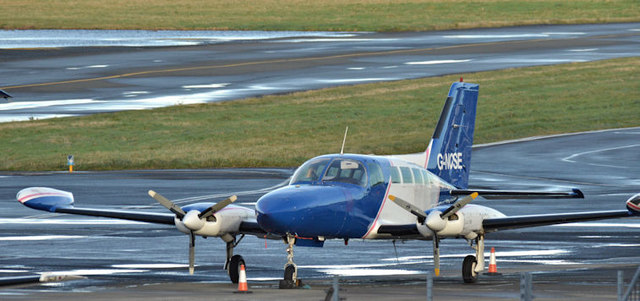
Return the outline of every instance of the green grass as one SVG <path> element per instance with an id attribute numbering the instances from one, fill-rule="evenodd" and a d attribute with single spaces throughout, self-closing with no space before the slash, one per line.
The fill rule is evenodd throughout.
<path id="1" fill-rule="evenodd" d="M 9 29 L 155 29 L 174 29 L 185 30 L 204 29 L 227 30 L 304 30 L 353 31 L 418 31 L 461 28 L 494 27 L 517 25 L 622 22 L 640 21 L 640 6 L 636 0 L 601 1 L 591 0 L 438 0 L 364 0 L 354 1 L 332 0 L 315 1 L 305 0 L 271 0 L 249 1 L 197 0 L 182 1 L 168 0 L 24 0 L 18 1 L 0 0 L 0 28 Z"/>
<path id="2" fill-rule="evenodd" d="M 397 154 L 423 151 L 432 133 L 450 84 L 461 75 L 342 87 L 221 103 L 179 106 L 146 111 L 131 111 L 72 118 L 51 119 L 0 124 L 0 170 L 64 170 L 68 153 L 75 155 L 76 170 L 176 168 L 255 167 L 296 166 L 308 158 L 321 154 L 339 152 L 345 125 L 350 127 L 345 151 L 355 153 Z M 619 127 L 640 126 L 640 57 L 602 61 L 464 74 L 465 81 L 481 84 L 475 144 L 532 136 Z"/>

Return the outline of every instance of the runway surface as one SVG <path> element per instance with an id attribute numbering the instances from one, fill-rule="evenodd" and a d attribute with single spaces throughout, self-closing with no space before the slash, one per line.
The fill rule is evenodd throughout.
<path id="1" fill-rule="evenodd" d="M 0 50 L 0 68 L 3 72 L 0 87 L 15 97 L 10 102 L 0 101 L 0 122 L 90 114 L 100 112 L 143 109 L 183 104 L 211 102 L 361 83 L 397 80 L 529 66 L 591 61 L 640 55 L 640 23 L 618 24 L 535 26 L 407 33 L 340 33 L 335 36 L 278 36 L 257 41 L 247 36 L 243 40 L 220 43 L 193 38 L 185 32 L 186 41 L 200 45 L 173 47 L 73 47 Z M 185 43 L 185 39 L 168 37 L 163 42 Z M 121 45 L 128 45 L 129 37 L 123 37 Z M 107 43 L 119 45 L 111 37 Z"/>
<path id="2" fill-rule="evenodd" d="M 332 276 L 340 275 L 347 287 L 348 300 L 387 299 L 393 294 L 400 300 L 412 300 L 424 295 L 423 275 L 433 267 L 430 241 L 397 242 L 395 251 L 391 241 L 350 241 L 347 247 L 340 241 L 328 241 L 323 248 L 296 248 L 295 259 L 300 269 L 299 276 L 312 285 L 310 290 L 280 291 L 273 289 L 286 261 L 285 246 L 282 242 L 247 236 L 235 251 L 244 256 L 248 266 L 248 278 L 255 295 L 238 297 L 223 270 L 224 245 L 220 239 L 196 239 L 196 275 L 187 275 L 188 238 L 171 227 L 79 216 L 47 214 L 24 207 L 15 200 L 16 191 L 29 186 L 49 186 L 74 192 L 77 206 L 99 206 L 165 212 L 145 192 L 154 189 L 181 204 L 207 199 L 219 200 L 231 194 L 238 194 L 240 203 L 250 207 L 265 192 L 284 183 L 293 170 L 265 169 L 223 169 L 219 170 L 170 170 L 164 171 L 3 173 L 0 177 L 0 277 L 24 275 L 55 270 L 88 278 L 55 284 L 1 289 L 0 299 L 16 300 L 33 299 L 165 299 L 170 295 L 172 299 L 261 300 L 295 299 L 321 300 Z M 640 218 L 622 219 L 505 231 L 486 235 L 486 247 L 496 247 L 499 270 L 505 275 L 497 277 L 481 277 L 477 285 L 463 285 L 460 274 L 461 259 L 474 251 L 462 240 L 444 240 L 441 245 L 443 276 L 435 280 L 436 296 L 466 300 L 518 299 L 518 272 L 534 271 L 534 294 L 542 299 L 615 300 L 617 269 L 624 269 L 628 278 L 640 262 Z M 478 147 L 474 148 L 470 186 L 478 188 L 509 189 L 562 189 L 574 187 L 582 189 L 586 195 L 585 200 L 482 200 L 478 202 L 511 215 L 581 211 L 622 209 L 627 198 L 640 191 L 640 150 L 640 128 L 629 128 Z"/>

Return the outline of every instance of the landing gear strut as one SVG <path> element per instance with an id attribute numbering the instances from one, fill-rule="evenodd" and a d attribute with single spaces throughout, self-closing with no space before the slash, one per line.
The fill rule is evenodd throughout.
<path id="1" fill-rule="evenodd" d="M 232 283 L 237 284 L 239 280 L 239 275 L 242 264 L 246 266 L 243 257 L 239 255 L 233 255 L 233 250 L 240 242 L 244 237 L 244 233 L 237 241 L 235 236 L 223 236 L 222 238 L 226 243 L 226 260 L 224 268 L 227 270 L 230 279 Z"/>
<path id="2" fill-rule="evenodd" d="M 295 243 L 295 237 L 291 235 L 287 235 L 284 242 L 289 245 L 286 250 L 287 254 L 287 262 L 284 267 L 284 279 L 280 281 L 279 286 L 280 289 L 290 289 L 295 288 L 301 286 L 301 281 L 297 277 L 297 265 L 293 262 L 294 252 L 293 248 Z"/>
<path id="3" fill-rule="evenodd" d="M 465 283 L 476 283 L 478 274 L 484 270 L 484 235 L 480 235 L 475 238 L 475 247 L 471 241 L 472 246 L 476 251 L 476 256 L 470 255 L 466 256 L 463 262 L 462 269 L 462 273 L 463 279 Z"/>

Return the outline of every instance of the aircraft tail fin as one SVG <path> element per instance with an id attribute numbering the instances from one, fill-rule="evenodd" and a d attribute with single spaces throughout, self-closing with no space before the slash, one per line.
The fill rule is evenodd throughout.
<path id="1" fill-rule="evenodd" d="M 431 140 L 426 151 L 426 166 L 428 170 L 459 189 L 464 189 L 468 187 L 468 181 L 472 148 L 479 88 L 478 84 L 465 83 L 461 81 L 452 84 L 440 117 Z"/>

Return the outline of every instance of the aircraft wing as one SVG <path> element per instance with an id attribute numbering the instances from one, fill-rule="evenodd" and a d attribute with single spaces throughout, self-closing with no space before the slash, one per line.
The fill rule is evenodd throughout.
<path id="1" fill-rule="evenodd" d="M 617 218 L 634 216 L 635 215 L 628 210 L 616 210 L 612 211 L 603 211 L 581 212 L 572 213 L 550 214 L 536 215 L 514 216 L 499 218 L 486 219 L 482 222 L 485 232 L 494 232 L 500 230 L 512 229 L 530 227 L 543 226 L 557 224 L 585 221 L 597 220 L 602 219 Z"/>
<path id="2" fill-rule="evenodd" d="M 542 226 L 566 223 L 628 217 L 635 217 L 640 216 L 640 194 L 636 194 L 626 201 L 626 210 L 596 211 L 532 215 L 510 216 L 482 219 L 482 230 L 486 233 L 502 230 Z M 417 236 L 419 232 L 417 224 L 406 224 L 402 225 L 381 225 L 378 230 L 378 234 L 386 234 L 395 237 L 408 237 Z"/>
<path id="3" fill-rule="evenodd" d="M 50 212 L 71 214 L 100 217 L 114 218 L 135 221 L 151 223 L 171 225 L 175 225 L 175 219 L 176 215 L 173 213 L 165 213 L 143 212 L 113 209 L 91 208 L 83 208 L 74 206 L 73 194 L 69 192 L 45 187 L 32 187 L 21 190 L 17 195 L 17 200 L 25 206 L 35 209 Z M 238 233 L 254 235 L 261 237 L 267 234 L 257 223 L 255 220 L 250 219 L 241 221 L 238 227 Z"/>
<path id="4" fill-rule="evenodd" d="M 174 225 L 174 214 L 166 213 L 147 213 L 122 210 L 91 208 L 82 208 L 74 207 L 73 194 L 69 192 L 42 187 L 32 187 L 20 191 L 17 195 L 17 200 L 24 205 L 34 209 L 50 212 L 114 218 L 144 222 Z"/>
<path id="5" fill-rule="evenodd" d="M 51 212 L 72 214 L 92 216 L 114 218 L 151 223 L 174 225 L 174 214 L 166 213 L 145 213 L 121 210 L 82 208 L 75 208 L 63 207 L 61 208 L 54 208 Z"/>
<path id="6" fill-rule="evenodd" d="M 270 235 L 265 231 L 254 221 L 242 221 L 240 225 L 239 232 L 240 233 L 253 235 L 261 237 L 267 235 L 268 235 L 267 238 L 275 238 Z M 278 236 L 274 239 L 282 239 L 280 238 L 282 237 Z"/>
<path id="7" fill-rule="evenodd" d="M 474 192 L 476 192 L 481 196 L 487 199 L 539 199 L 543 198 L 545 199 L 568 198 L 584 198 L 584 194 L 578 189 L 573 188 L 571 192 L 563 192 L 529 191 L 507 190 L 486 190 L 464 189 L 455 189 L 450 191 L 451 196 L 464 196 L 469 195 Z"/>
<path id="8" fill-rule="evenodd" d="M 500 218 L 485 219 L 482 223 L 485 233 L 495 232 L 500 230 L 504 230 L 521 228 L 542 226 L 566 223 L 625 217 L 637 216 L 627 210 L 619 210 L 615 211 L 603 211 L 583 212 L 539 215 L 511 216 Z M 406 224 L 404 225 L 381 225 L 377 232 L 380 234 L 387 234 L 393 237 L 415 237 L 420 235 L 416 224 Z"/>

